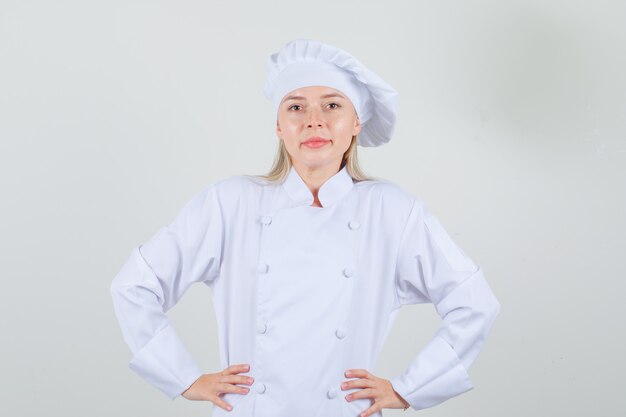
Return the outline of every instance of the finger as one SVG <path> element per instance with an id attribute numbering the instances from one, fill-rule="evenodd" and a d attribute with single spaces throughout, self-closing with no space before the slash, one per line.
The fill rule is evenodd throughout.
<path id="1" fill-rule="evenodd" d="M 367 378 L 371 376 L 371 375 L 367 370 L 363 369 L 350 369 L 345 372 L 345 376 L 348 377 L 358 377 Z"/>
<path id="2" fill-rule="evenodd" d="M 217 386 L 220 393 L 227 393 L 246 394 L 251 390 L 247 387 L 241 387 L 237 385 L 229 384 L 225 383 L 221 383 Z"/>
<path id="3" fill-rule="evenodd" d="M 231 411 L 233 406 L 226 402 L 218 396 L 212 401 L 215 405 L 227 411 Z"/>
<path id="4" fill-rule="evenodd" d="M 373 387 L 375 383 L 374 381 L 368 379 L 364 379 L 360 378 L 362 379 L 357 379 L 345 381 L 341 384 L 341 390 L 345 390 L 353 388 L 366 388 Z"/>
<path id="5" fill-rule="evenodd" d="M 235 374 L 249 371 L 251 365 L 247 364 L 236 364 L 228 367 L 222 372 L 222 375 Z"/>
<path id="6" fill-rule="evenodd" d="M 364 389 L 357 391 L 346 396 L 347 401 L 352 401 L 358 399 L 369 398 L 373 399 L 376 398 L 378 392 L 374 389 Z"/>
<path id="7" fill-rule="evenodd" d="M 226 383 L 239 384 L 245 384 L 250 385 L 254 382 L 254 378 L 249 376 L 241 375 L 224 375 L 220 377 L 220 382 Z"/>
<path id="8" fill-rule="evenodd" d="M 359 417 L 366 417 L 371 415 L 381 410 L 382 408 L 379 403 L 375 403 L 367 409 L 361 413 L 360 412 Z"/>

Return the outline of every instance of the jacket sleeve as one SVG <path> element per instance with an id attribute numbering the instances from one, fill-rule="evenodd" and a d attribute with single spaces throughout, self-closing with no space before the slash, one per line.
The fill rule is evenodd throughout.
<path id="1" fill-rule="evenodd" d="M 166 314 L 180 299 L 193 283 L 203 281 L 210 284 L 219 274 L 223 233 L 221 212 L 215 193 L 215 185 L 211 184 L 195 195 L 180 211 L 171 223 L 161 228 L 147 242 L 134 248 L 121 269 L 114 278 L 110 287 L 114 308 L 123 336 L 133 355 L 129 367 L 140 376 L 173 400 L 203 374 L 177 335 Z"/>
<path id="2" fill-rule="evenodd" d="M 396 267 L 395 284 L 399 305 L 432 302 L 442 321 L 434 336 L 412 361 L 403 373 L 390 379 L 393 388 L 416 410 L 431 407 L 474 388 L 467 372 L 477 356 L 500 310 L 500 305 L 488 284 L 480 267 L 468 257 L 446 232 L 439 221 L 419 199 L 413 205 L 402 235 Z"/>

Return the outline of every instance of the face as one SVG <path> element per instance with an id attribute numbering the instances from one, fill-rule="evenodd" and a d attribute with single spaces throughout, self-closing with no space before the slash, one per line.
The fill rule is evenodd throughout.
<path id="1" fill-rule="evenodd" d="M 351 144 L 352 136 L 360 133 L 361 125 L 352 102 L 340 91 L 330 87 L 322 86 L 310 86 L 296 89 L 285 95 L 278 109 L 277 132 L 279 139 L 283 141 L 287 151 L 291 157 L 293 165 L 297 168 L 313 170 L 326 169 L 338 171 L 344 154 Z"/>

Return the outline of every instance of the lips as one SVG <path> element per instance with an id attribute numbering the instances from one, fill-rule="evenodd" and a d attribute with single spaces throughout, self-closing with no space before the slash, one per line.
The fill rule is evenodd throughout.
<path id="1" fill-rule="evenodd" d="M 319 137 L 312 137 L 305 140 L 302 144 L 303 146 L 307 148 L 314 149 L 321 148 L 325 146 L 331 142 L 329 139 L 327 139 Z"/>
<path id="2" fill-rule="evenodd" d="M 331 142 L 329 141 L 331 140 L 318 137 L 311 137 L 313 138 L 309 138 L 303 142 L 302 141 L 302 145 L 307 147 L 308 148 L 320 148 L 323 146 L 327 146 L 325 145 Z"/>
<path id="3" fill-rule="evenodd" d="M 321 137 L 311 137 L 302 142 L 304 145 L 309 144 L 319 145 L 330 141 L 331 140 Z"/>

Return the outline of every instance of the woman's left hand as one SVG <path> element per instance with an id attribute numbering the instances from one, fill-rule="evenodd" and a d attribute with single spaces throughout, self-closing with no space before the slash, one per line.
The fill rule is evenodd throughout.
<path id="1" fill-rule="evenodd" d="M 364 388 L 346 396 L 347 401 L 351 401 L 355 399 L 370 398 L 375 402 L 366 410 L 364 410 L 358 417 L 366 417 L 385 408 L 406 408 L 410 405 L 394 390 L 390 381 L 386 379 L 378 377 L 363 369 L 350 369 L 345 372 L 345 376 L 351 378 L 360 378 L 346 381 L 341 385 L 342 390 L 357 388 Z"/>

